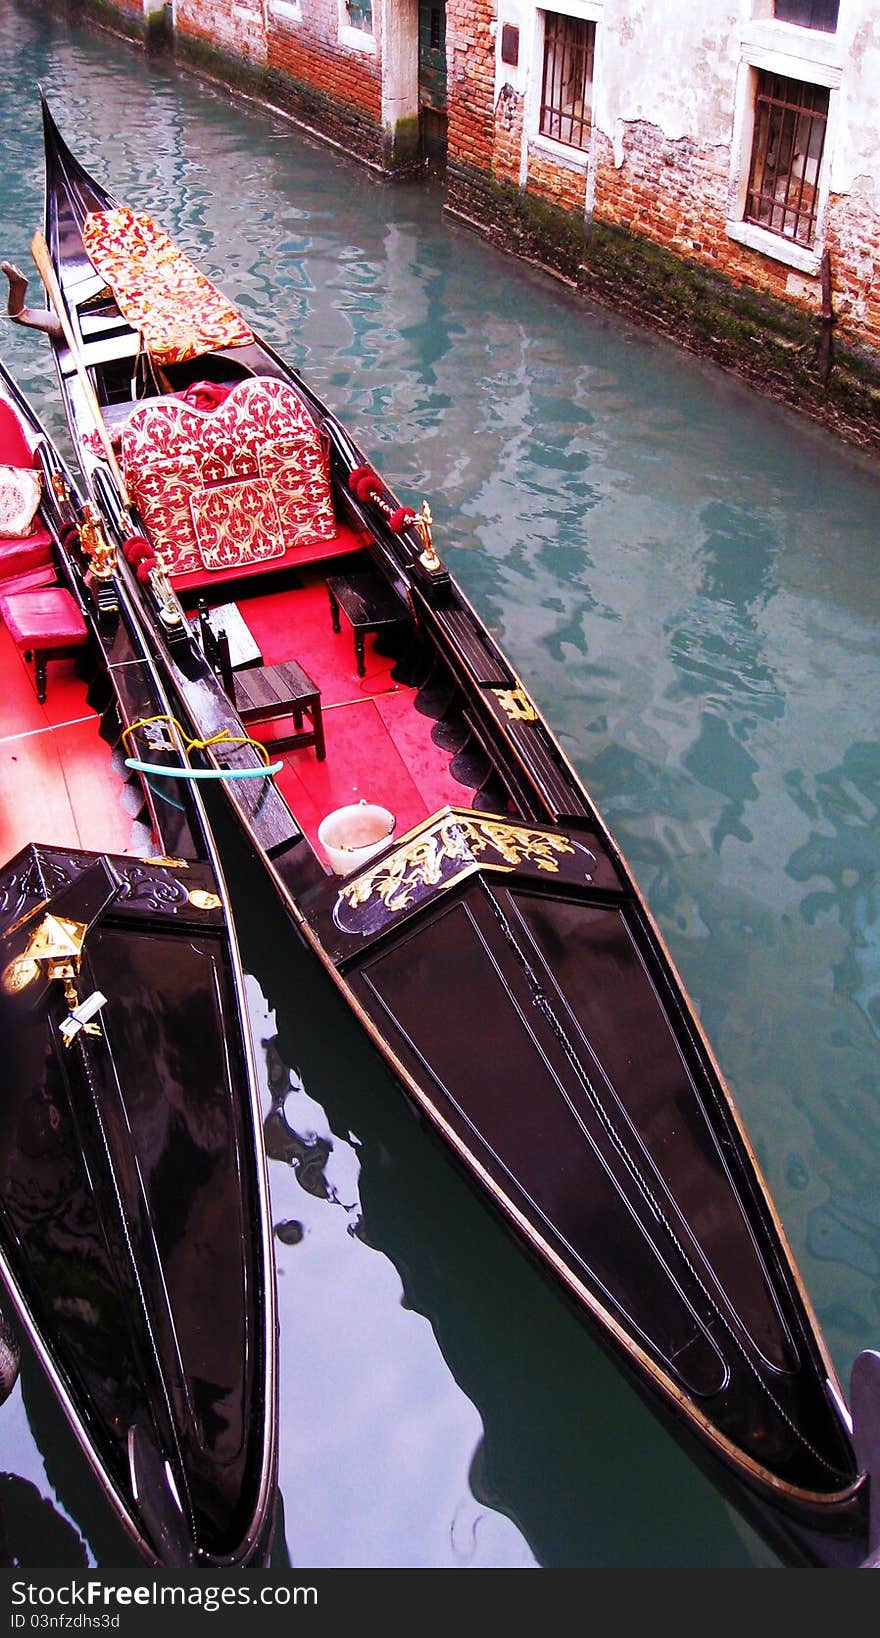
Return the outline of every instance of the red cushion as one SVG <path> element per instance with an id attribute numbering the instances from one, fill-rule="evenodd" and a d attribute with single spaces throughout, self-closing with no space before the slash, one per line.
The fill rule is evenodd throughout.
<path id="1" fill-rule="evenodd" d="M 13 639 L 20 648 L 47 650 L 86 643 L 88 635 L 87 627 L 72 595 L 63 587 L 0 595 L 0 612 Z"/>
<path id="2" fill-rule="evenodd" d="M 200 568 L 185 574 L 174 574 L 173 579 L 175 590 L 179 592 L 212 586 L 250 577 L 259 572 L 279 573 L 285 569 L 352 553 L 362 548 L 369 538 L 365 532 L 357 531 L 339 523 L 333 539 L 310 547 L 288 549 L 282 557 L 277 557 L 261 565 L 247 564 L 225 569 L 220 572 Z"/>
<path id="3" fill-rule="evenodd" d="M 35 568 L 51 564 L 53 560 L 52 543 L 51 538 L 45 530 L 39 529 L 30 536 L 7 540 L 0 540 L 0 583 L 5 583 L 8 579 Z"/>
<path id="4" fill-rule="evenodd" d="M 12 407 L 4 400 L 0 400 L 0 464 L 18 467 L 33 467 L 36 463 L 35 457 L 26 439 L 19 420 Z"/>
<path id="5" fill-rule="evenodd" d="M 54 564 L 48 563 L 38 567 L 32 568 L 22 573 L 11 576 L 0 581 L 0 590 L 4 596 L 23 591 L 28 591 L 53 584 L 55 579 Z"/>

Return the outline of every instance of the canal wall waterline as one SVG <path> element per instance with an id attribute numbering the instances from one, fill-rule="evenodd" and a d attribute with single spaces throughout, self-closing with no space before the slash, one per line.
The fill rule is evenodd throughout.
<path id="1" fill-rule="evenodd" d="M 622 226 L 589 218 L 455 159 L 446 171 L 444 207 L 448 214 L 501 249 L 539 267 L 576 290 L 746 381 L 753 389 L 797 411 L 845 441 L 872 453 L 880 453 L 880 364 L 871 352 L 835 336 L 830 373 L 822 365 L 823 323 L 814 313 L 767 293 L 739 286 L 729 277 Z M 122 7 L 119 0 L 44 0 L 44 7 L 73 26 L 99 27 L 141 49 L 166 51 L 181 69 L 206 79 L 292 123 L 310 137 L 343 152 L 386 181 L 411 180 L 417 172 L 417 134 L 402 126 L 384 129 L 379 119 L 262 61 L 234 55 L 208 40 L 165 31 L 160 7 L 147 22 L 141 0 Z"/>

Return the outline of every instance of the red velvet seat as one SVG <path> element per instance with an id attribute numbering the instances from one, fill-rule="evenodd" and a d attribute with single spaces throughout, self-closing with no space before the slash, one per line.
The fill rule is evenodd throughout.
<path id="1" fill-rule="evenodd" d="M 349 542 L 340 543 L 329 478 L 329 445 L 291 385 L 275 378 L 250 377 L 237 383 L 216 407 L 207 412 L 170 397 L 145 401 L 128 416 L 120 437 L 120 455 L 129 488 L 149 535 L 159 550 L 177 590 L 210 585 L 351 549 Z"/>
<path id="2" fill-rule="evenodd" d="M 52 538 L 38 518 L 35 529 L 27 536 L 0 538 L 0 589 L 4 592 L 51 584 L 54 579 L 53 548 Z M 0 465 L 22 468 L 36 468 L 39 463 L 28 443 L 15 411 L 5 400 L 0 400 Z"/>
<path id="3" fill-rule="evenodd" d="M 0 585 L 7 590 L 6 583 L 14 578 L 39 568 L 53 567 L 53 549 L 52 538 L 45 529 L 39 527 L 33 534 L 23 537 L 0 538 Z"/>
<path id="4" fill-rule="evenodd" d="M 22 468 L 31 468 L 37 465 L 34 453 L 29 446 L 19 420 L 12 406 L 4 400 L 0 400 L 0 464 Z"/>
<path id="5" fill-rule="evenodd" d="M 88 629 L 73 596 L 64 588 L 50 587 L 42 589 L 0 595 L 0 613 L 16 645 L 26 661 L 33 655 L 35 670 L 35 681 L 38 700 L 43 703 L 46 697 L 46 670 L 48 657 L 68 656 L 87 644 Z"/>
<path id="6" fill-rule="evenodd" d="M 56 573 L 53 562 L 25 569 L 21 573 L 0 576 L 0 591 L 4 595 L 28 591 L 51 586 L 55 583 Z"/>

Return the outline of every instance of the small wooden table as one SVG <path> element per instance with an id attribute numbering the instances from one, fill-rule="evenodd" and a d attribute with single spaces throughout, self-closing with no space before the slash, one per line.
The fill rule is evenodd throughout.
<path id="1" fill-rule="evenodd" d="M 292 659 L 276 665 L 251 667 L 237 671 L 233 678 L 233 703 L 243 723 L 273 723 L 288 717 L 292 718 L 294 732 L 281 736 L 272 732 L 266 740 L 278 749 L 315 745 L 317 760 L 325 760 L 326 753 L 320 694 L 320 690 L 304 670 Z M 308 718 L 308 728 L 303 723 L 303 717 Z"/>
<path id="2" fill-rule="evenodd" d="M 357 573 L 327 578 L 333 632 L 340 632 L 340 609 L 353 628 L 357 673 L 362 677 L 365 673 L 365 637 L 368 632 L 376 632 L 385 627 L 399 623 L 409 618 L 409 610 L 385 579 L 376 571 L 368 570 Z"/>
<path id="3" fill-rule="evenodd" d="M 233 671 L 262 664 L 262 653 L 236 603 L 221 604 L 189 616 L 191 621 L 204 620 L 216 639 L 223 632 L 227 640 L 230 664 Z"/>

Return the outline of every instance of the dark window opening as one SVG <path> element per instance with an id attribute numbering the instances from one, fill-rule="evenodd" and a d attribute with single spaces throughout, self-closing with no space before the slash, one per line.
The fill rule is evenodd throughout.
<path id="1" fill-rule="evenodd" d="M 588 144 L 591 125 L 591 99 L 596 27 L 595 23 L 547 12 L 545 16 L 543 72 L 539 132 L 570 146 L 584 149 Z"/>
<path id="2" fill-rule="evenodd" d="M 828 32 L 836 32 L 840 0 L 774 0 L 774 15 L 777 20 Z"/>
<path id="3" fill-rule="evenodd" d="M 755 109 L 755 124 L 745 219 L 804 246 L 813 244 L 820 172 L 830 96 L 827 89 L 763 71 L 759 73 Z"/>
<path id="4" fill-rule="evenodd" d="M 350 26 L 371 34 L 373 29 L 372 12 L 372 0 L 347 0 L 347 9 Z"/>

